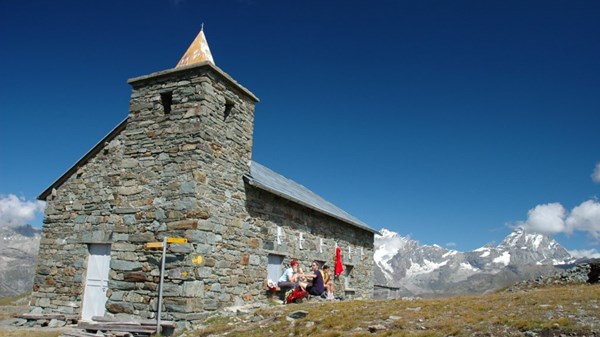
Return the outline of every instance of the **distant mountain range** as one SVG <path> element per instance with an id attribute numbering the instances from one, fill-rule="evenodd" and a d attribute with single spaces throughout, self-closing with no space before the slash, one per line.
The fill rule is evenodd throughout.
<path id="1" fill-rule="evenodd" d="M 385 229 L 380 231 L 382 235 L 375 238 L 375 284 L 398 288 L 399 296 L 444 296 L 483 293 L 505 287 L 520 281 L 557 272 L 557 266 L 574 262 L 574 258 L 558 242 L 544 235 L 525 232 L 521 227 L 511 233 L 497 246 L 487 245 L 473 251 L 463 252 L 447 249 L 437 245 L 422 245 L 415 241 Z"/>
<path id="2" fill-rule="evenodd" d="M 41 230 L 34 228 L 30 225 L 25 225 L 16 227 L 6 226 L 0 226 L 0 297 L 9 297 L 14 296 L 31 291 L 37 256 L 41 234 Z"/>

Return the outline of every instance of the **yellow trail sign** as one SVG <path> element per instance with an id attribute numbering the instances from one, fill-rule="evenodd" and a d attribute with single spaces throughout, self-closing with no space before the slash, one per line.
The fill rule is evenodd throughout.
<path id="1" fill-rule="evenodd" d="M 161 248 L 163 247 L 163 242 L 150 242 L 145 244 L 144 245 L 144 249 L 148 249 Z"/>
<path id="2" fill-rule="evenodd" d="M 188 242 L 189 241 L 185 238 L 184 238 L 167 237 L 165 241 L 167 242 L 165 243 L 179 244 L 183 244 Z M 145 244 L 144 245 L 144 249 L 152 249 L 163 248 L 163 242 L 149 242 Z"/>
<path id="3" fill-rule="evenodd" d="M 189 241 L 185 238 L 179 238 L 171 237 L 167 237 L 167 243 L 171 243 L 182 244 L 186 243 Z"/>

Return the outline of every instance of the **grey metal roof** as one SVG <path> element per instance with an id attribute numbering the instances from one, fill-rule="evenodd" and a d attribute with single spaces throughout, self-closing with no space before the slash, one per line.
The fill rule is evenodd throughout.
<path id="1" fill-rule="evenodd" d="M 250 176 L 246 176 L 248 183 L 251 185 L 279 196 L 294 202 L 345 222 L 352 225 L 373 233 L 380 234 L 363 222 L 332 204 L 310 190 L 298 183 L 281 175 L 262 165 L 254 161 L 251 161 L 250 168 Z"/>

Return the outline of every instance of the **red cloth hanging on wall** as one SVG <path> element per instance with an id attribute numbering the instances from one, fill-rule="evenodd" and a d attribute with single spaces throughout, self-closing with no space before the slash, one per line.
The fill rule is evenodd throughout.
<path id="1" fill-rule="evenodd" d="M 344 270 L 342 262 L 341 253 L 341 249 L 340 247 L 336 247 L 335 254 L 335 267 L 334 276 L 339 276 Z"/>

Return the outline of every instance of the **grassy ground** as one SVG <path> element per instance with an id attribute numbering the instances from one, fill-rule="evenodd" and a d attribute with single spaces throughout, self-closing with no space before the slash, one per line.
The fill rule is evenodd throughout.
<path id="1" fill-rule="evenodd" d="M 205 323 L 205 329 L 187 332 L 185 336 L 215 336 L 219 335 L 236 336 L 370 336 L 412 336 L 416 337 L 477 336 L 524 336 L 526 332 L 535 333 L 541 336 L 558 336 L 562 333 L 569 336 L 600 336 L 600 285 L 571 285 L 537 288 L 516 292 L 501 292 L 478 296 L 470 296 L 434 299 L 375 301 L 314 302 L 267 308 L 245 317 L 215 317 Z M 285 317 L 298 309 L 309 312 L 306 317 L 291 322 Z"/>
<path id="2" fill-rule="evenodd" d="M 10 320 L 17 314 L 21 314 L 28 311 L 28 304 L 30 293 L 29 293 L 16 297 L 8 297 L 0 298 L 0 321 Z M 33 329 L 19 328 L 7 326 L 0 326 L 0 337 L 56 337 L 60 335 L 60 331 L 56 329 Z"/>
<path id="3" fill-rule="evenodd" d="M 5 320 L 11 318 L 16 314 L 26 312 L 27 306 L 29 300 L 30 292 L 17 297 L 4 297 L 0 298 L 0 321 Z"/>
<path id="4" fill-rule="evenodd" d="M 57 331 L 43 331 L 32 329 L 13 329 L 9 330 L 5 329 L 0 329 L 0 336 L 3 337 L 58 337 L 61 333 Z"/>
<path id="5" fill-rule="evenodd" d="M 222 316 L 217 314 L 204 322 L 202 328 L 183 332 L 180 336 L 192 337 L 215 336 L 323 336 L 327 337 L 346 336 L 466 337 L 533 336 L 543 337 L 562 336 L 600 336 L 600 285 L 581 285 L 549 286 L 519 290 L 515 292 L 499 292 L 485 295 L 430 299 L 376 301 L 372 300 L 324 302 L 315 300 L 300 304 L 274 305 L 246 314 L 235 316 Z M 61 331 L 45 328 L 25 329 L 0 326 L 0 337 L 30 336 L 35 337 L 57 337 Z M 286 316 L 298 310 L 308 313 L 304 318 L 292 320 Z"/>

